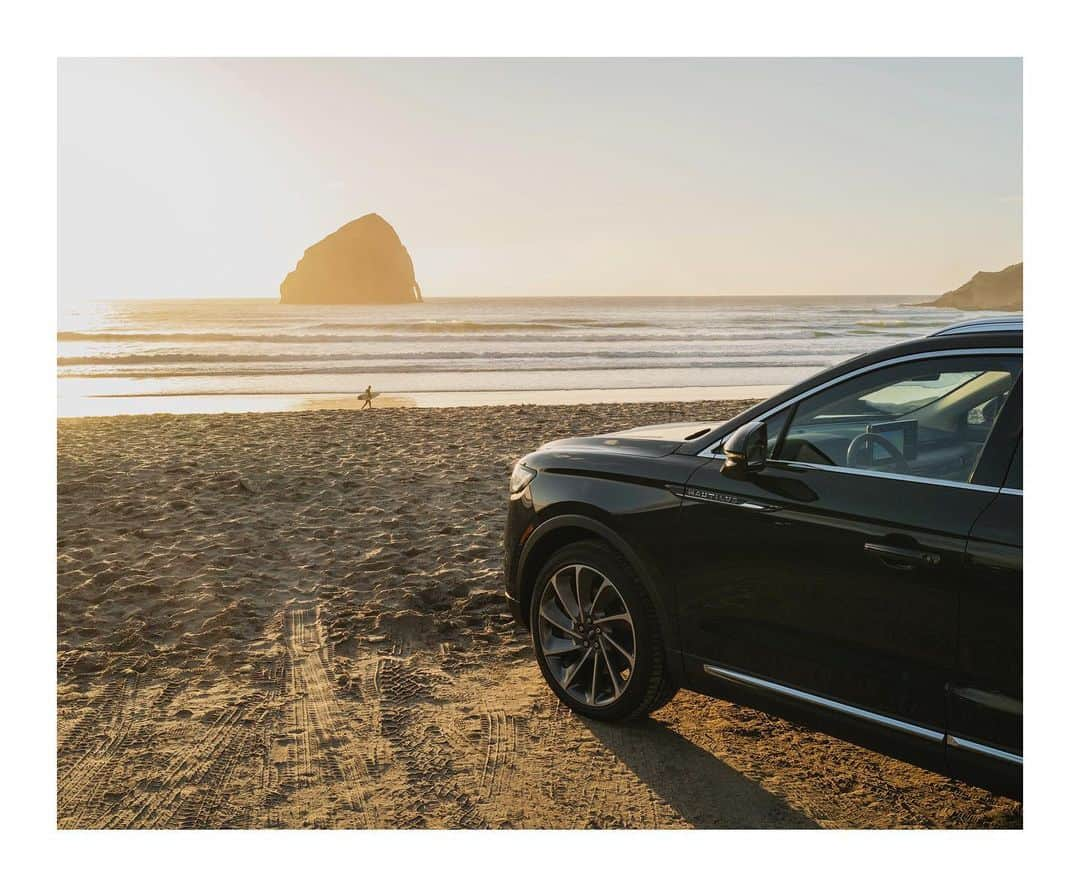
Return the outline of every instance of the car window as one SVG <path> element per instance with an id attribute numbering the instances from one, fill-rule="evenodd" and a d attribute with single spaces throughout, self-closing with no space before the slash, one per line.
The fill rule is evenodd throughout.
<path id="1" fill-rule="evenodd" d="M 786 408 L 764 420 L 766 425 L 767 441 L 766 452 L 771 454 L 775 452 L 780 436 L 793 412 L 795 407 L 791 406 Z"/>
<path id="2" fill-rule="evenodd" d="M 930 358 L 883 367 L 839 383 L 801 401 L 773 455 L 775 459 L 969 483 L 1001 407 L 1019 375 L 1021 363 L 1019 356 L 989 354 Z"/>

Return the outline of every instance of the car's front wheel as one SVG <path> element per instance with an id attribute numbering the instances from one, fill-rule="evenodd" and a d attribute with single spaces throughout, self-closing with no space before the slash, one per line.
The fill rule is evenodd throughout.
<path id="1" fill-rule="evenodd" d="M 578 713 L 600 720 L 622 720 L 643 716 L 667 703 L 676 691 L 666 670 L 660 625 L 654 607 L 634 570 L 615 551 L 597 542 L 577 542 L 558 551 L 541 570 L 531 596 L 530 621 L 534 650 L 544 678 L 562 701 Z"/>

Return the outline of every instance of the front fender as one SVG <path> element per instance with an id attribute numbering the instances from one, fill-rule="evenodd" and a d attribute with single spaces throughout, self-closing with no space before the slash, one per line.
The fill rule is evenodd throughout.
<path id="1" fill-rule="evenodd" d="M 533 589 L 521 587 L 522 576 L 534 575 L 543 564 L 531 561 L 533 557 L 548 558 L 550 541 L 557 535 L 574 535 L 578 538 L 597 537 L 614 549 L 629 563 L 639 577 L 659 619 L 669 673 L 680 682 L 683 668 L 681 648 L 674 612 L 673 589 L 666 580 L 661 569 L 647 554 L 642 554 L 613 528 L 600 519 L 580 513 L 562 513 L 544 520 L 529 537 L 523 546 L 515 578 L 516 597 L 524 603 Z M 528 618 L 527 605 L 524 614 Z"/>

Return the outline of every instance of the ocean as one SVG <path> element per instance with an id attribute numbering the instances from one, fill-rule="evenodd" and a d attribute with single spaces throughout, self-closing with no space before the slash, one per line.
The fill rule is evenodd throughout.
<path id="1" fill-rule="evenodd" d="M 795 297 L 430 299 L 421 304 L 385 306 L 295 306 L 259 299 L 118 301 L 60 309 L 57 361 L 60 416 L 160 412 L 266 411 L 356 404 L 355 396 L 369 385 L 381 393 L 376 405 L 467 405 L 493 403 L 559 403 L 763 397 L 825 367 L 858 354 L 933 331 L 966 315 L 956 310 L 907 306 L 926 297 Z"/>

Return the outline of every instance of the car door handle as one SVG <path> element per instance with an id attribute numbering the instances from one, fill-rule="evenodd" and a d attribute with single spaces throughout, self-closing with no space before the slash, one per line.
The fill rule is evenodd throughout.
<path id="1" fill-rule="evenodd" d="M 932 567 L 940 564 L 941 558 L 939 554 L 901 547 L 868 542 L 863 545 L 865 552 L 878 558 L 886 567 L 902 571 L 910 571 L 920 566 L 927 567 Z"/>

